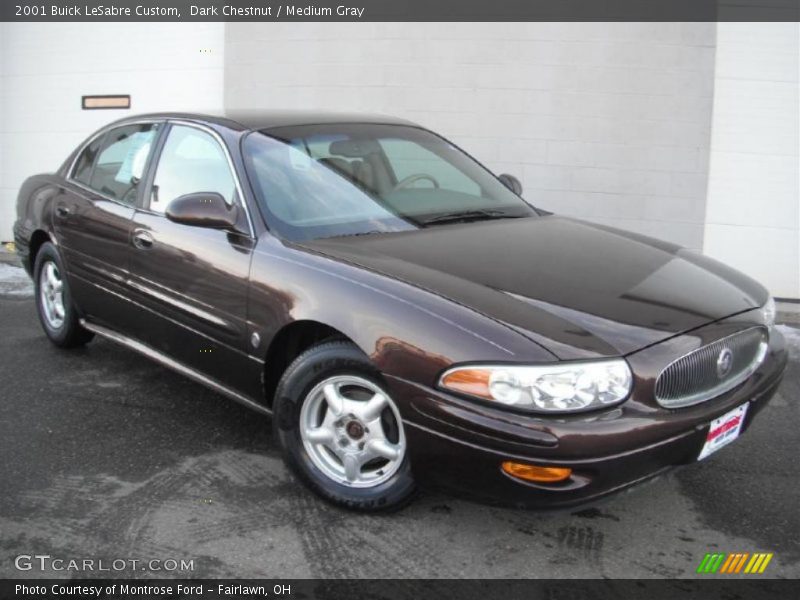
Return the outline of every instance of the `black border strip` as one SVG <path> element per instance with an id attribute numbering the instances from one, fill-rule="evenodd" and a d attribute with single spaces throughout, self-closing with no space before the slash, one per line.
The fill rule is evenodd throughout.
<path id="1" fill-rule="evenodd" d="M 508 600 L 629 600 L 645 598 L 649 600 L 748 600 L 796 598 L 800 596 L 800 580 L 770 580 L 758 575 L 734 575 L 727 577 L 709 576 L 697 579 L 613 580 L 591 579 L 503 579 L 499 580 L 405 579 L 322 580 L 272 579 L 249 580 L 221 579 L 172 580 L 168 579 L 0 579 L 0 599 L 30 599 L 57 598 L 61 600 L 82 600 L 86 598 L 186 598 L 194 600 L 224 600 L 238 598 L 327 599 L 336 600 L 483 600 L 489 598 Z M 262 585 L 269 595 L 256 595 L 242 591 Z M 123 586 L 137 587 L 137 594 L 123 593 Z M 80 588 L 99 588 L 100 594 L 89 592 L 79 593 Z M 157 588 L 149 593 L 138 593 L 141 589 L 149 586 Z M 192 587 L 194 591 L 179 590 L 178 585 Z M 28 586 L 28 591 L 22 591 L 16 586 Z"/>
<path id="2" fill-rule="evenodd" d="M 155 2 L 139 0 L 4 0 L 0 4 L 0 21 L 54 22 L 83 21 L 151 22 L 184 21 L 208 22 L 213 21 L 378 21 L 409 22 L 432 21 L 438 22 L 567 21 L 706 22 L 800 21 L 800 0 L 503 0 L 499 1 L 483 0 L 302 0 L 298 2 L 275 0 L 167 0 Z M 336 14 L 339 5 L 362 10 L 360 14 Z M 206 13 L 192 15 L 191 5 L 214 8 Z M 312 9 L 289 16 L 289 7 Z M 243 10 L 251 9 L 249 13 L 238 13 L 227 7 Z"/>

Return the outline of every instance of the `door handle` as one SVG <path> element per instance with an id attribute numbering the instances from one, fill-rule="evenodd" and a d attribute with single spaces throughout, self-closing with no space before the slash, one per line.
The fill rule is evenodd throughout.
<path id="1" fill-rule="evenodd" d="M 56 207 L 56 213 L 58 217 L 64 218 L 68 217 L 70 213 L 70 210 L 66 206 L 60 205 Z"/>
<path id="2" fill-rule="evenodd" d="M 148 232 L 144 230 L 135 230 L 132 237 L 132 242 L 134 246 L 140 249 L 148 249 L 152 247 L 154 242 L 152 235 Z"/>

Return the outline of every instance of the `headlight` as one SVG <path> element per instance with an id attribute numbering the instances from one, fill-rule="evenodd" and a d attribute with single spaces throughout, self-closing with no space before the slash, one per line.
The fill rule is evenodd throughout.
<path id="1" fill-rule="evenodd" d="M 445 372 L 439 383 L 442 388 L 477 397 L 511 407 L 549 413 L 585 411 L 614 405 L 626 399 L 632 389 L 632 374 L 624 358 L 591 362 L 559 363 L 535 366 L 489 365 L 475 365 L 452 368 Z"/>
<path id="2" fill-rule="evenodd" d="M 769 328 L 774 327 L 776 318 L 776 305 L 774 300 L 771 296 L 761 309 L 765 325 Z"/>

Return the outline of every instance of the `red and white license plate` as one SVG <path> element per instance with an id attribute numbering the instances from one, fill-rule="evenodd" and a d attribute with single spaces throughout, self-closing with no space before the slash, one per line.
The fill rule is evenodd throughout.
<path id="1" fill-rule="evenodd" d="M 705 443 L 698 456 L 697 460 L 702 460 L 718 450 L 734 441 L 739 436 L 745 417 L 749 403 L 745 403 L 711 422 L 708 431 Z"/>

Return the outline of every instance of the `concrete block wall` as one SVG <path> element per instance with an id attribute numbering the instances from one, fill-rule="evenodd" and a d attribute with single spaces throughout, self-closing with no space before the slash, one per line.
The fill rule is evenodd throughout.
<path id="1" fill-rule="evenodd" d="M 30 174 L 54 171 L 81 140 L 106 123 L 130 114 L 164 110 L 221 111 L 223 100 L 224 24 L 155 23 L 145 24 L 108 23 L 4 23 L 0 32 L 0 241 L 11 240 L 17 193 L 21 182 Z M 131 94 L 132 110 L 81 110 L 81 96 L 90 94 Z"/>
<path id="2" fill-rule="evenodd" d="M 226 108 L 316 108 L 380 112 L 407 117 L 446 135 L 496 172 L 511 172 L 522 179 L 526 198 L 543 208 L 656 236 L 700 250 L 703 242 L 713 90 L 716 23 L 379 23 L 230 23 L 226 25 L 225 100 Z"/>
<path id="3" fill-rule="evenodd" d="M 800 72 L 800 26 L 796 23 L 720 23 L 718 27 L 718 44 L 715 74 L 716 79 L 704 252 L 760 279 L 777 297 L 800 298 L 800 96 L 797 91 Z"/>

